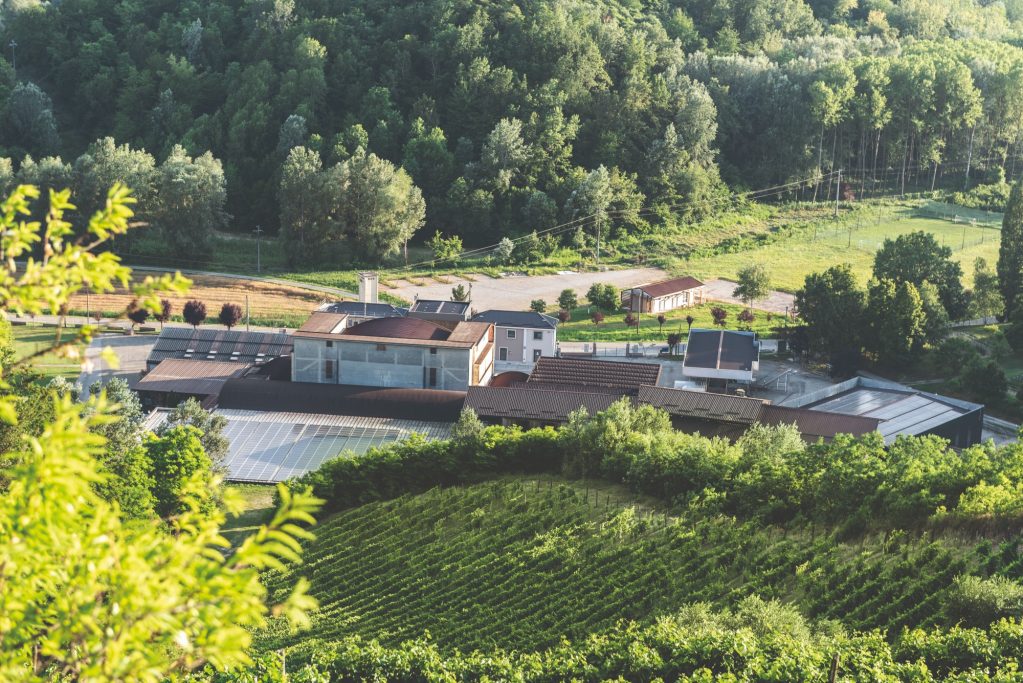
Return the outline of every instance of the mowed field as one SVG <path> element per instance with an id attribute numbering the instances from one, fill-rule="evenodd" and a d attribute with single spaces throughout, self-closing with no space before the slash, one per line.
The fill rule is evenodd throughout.
<path id="1" fill-rule="evenodd" d="M 213 323 L 223 303 L 233 303 L 245 307 L 247 298 L 252 319 L 266 325 L 296 326 L 318 305 L 327 299 L 328 295 L 294 286 L 252 280 L 198 275 L 188 275 L 194 284 L 186 296 L 170 296 L 174 316 L 180 316 L 184 303 L 192 298 L 203 301 L 207 308 L 208 322 Z M 123 311 L 132 299 L 129 292 L 120 289 L 113 293 L 101 296 L 80 294 L 72 299 L 72 311 L 78 314 L 100 311 L 107 314 Z M 136 278 L 144 278 L 148 273 L 136 273 Z"/>
<path id="2" fill-rule="evenodd" d="M 793 292 L 802 286 L 806 275 L 824 270 L 833 265 L 849 262 L 862 284 L 870 279 L 874 255 L 885 240 L 916 231 L 930 232 L 943 244 L 953 249 L 953 258 L 962 263 L 965 286 L 972 286 L 973 262 L 977 256 L 985 257 L 992 268 L 997 260 L 1000 230 L 931 218 L 907 217 L 900 220 L 885 219 L 881 223 L 865 222 L 858 228 L 854 223 L 851 233 L 845 226 L 837 230 L 833 225 L 823 224 L 815 239 L 812 233 L 795 236 L 751 250 L 690 259 L 683 266 L 686 273 L 702 279 L 719 277 L 734 278 L 739 269 L 751 263 L 763 264 L 770 275 L 772 288 Z"/>

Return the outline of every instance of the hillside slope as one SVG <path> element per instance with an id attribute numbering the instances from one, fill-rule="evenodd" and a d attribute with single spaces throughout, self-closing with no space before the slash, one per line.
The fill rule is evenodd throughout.
<path id="1" fill-rule="evenodd" d="M 270 577 L 271 593 L 282 593 L 300 575 L 308 576 L 321 608 L 313 617 L 313 632 L 294 637 L 274 628 L 261 635 L 262 646 L 276 648 L 313 638 L 329 641 L 356 635 L 391 645 L 428 634 L 443 649 L 507 648 L 533 650 L 611 628 L 621 618 L 647 623 L 699 600 L 721 607 L 734 606 L 751 593 L 793 603 L 808 617 L 835 619 L 854 629 L 890 628 L 938 624 L 955 575 L 978 569 L 993 573 L 1017 559 L 1006 543 L 1000 556 L 983 543 L 979 552 L 991 558 L 982 564 L 976 549 L 949 542 L 894 533 L 887 538 L 873 537 L 846 544 L 808 529 L 787 532 L 725 517 L 677 518 L 637 510 L 630 498 L 588 488 L 581 483 L 530 479 L 513 479 L 460 488 L 449 488 L 350 509 L 325 520 L 305 555 L 305 563 L 292 573 Z"/>

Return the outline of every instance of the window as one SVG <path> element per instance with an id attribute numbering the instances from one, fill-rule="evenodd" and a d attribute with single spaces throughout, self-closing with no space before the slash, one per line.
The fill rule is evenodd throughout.
<path id="1" fill-rule="evenodd" d="M 437 387 L 437 368 L 429 368 L 429 386 L 433 387 Z"/>
<path id="2" fill-rule="evenodd" d="M 508 339 L 515 339 L 516 337 L 516 330 L 512 329 L 508 329 L 506 333 Z"/>
<path id="3" fill-rule="evenodd" d="M 508 354 L 508 349 L 505 347 L 499 347 L 499 361 L 506 361 Z"/>
<path id="4" fill-rule="evenodd" d="M 332 348 L 333 346 L 333 341 L 329 340 L 327 341 L 326 342 L 326 347 L 328 348 Z"/>
<path id="5" fill-rule="evenodd" d="M 330 359 L 325 361 L 324 370 L 324 375 L 326 379 L 333 379 L 334 375 L 334 361 Z"/>
<path id="6" fill-rule="evenodd" d="M 542 351 L 538 349 L 534 349 L 533 352 L 533 362 L 536 363 L 541 356 L 542 355 Z"/>
<path id="7" fill-rule="evenodd" d="M 376 346 L 376 350 L 379 351 L 386 351 L 386 347 L 387 348 L 385 344 L 377 344 Z"/>
<path id="8" fill-rule="evenodd" d="M 540 341 L 542 341 L 543 337 L 543 332 L 541 331 L 534 331 L 533 334 L 533 340 Z"/>
<path id="9" fill-rule="evenodd" d="M 430 355 L 437 355 L 437 349 L 435 348 L 431 348 L 430 351 Z"/>

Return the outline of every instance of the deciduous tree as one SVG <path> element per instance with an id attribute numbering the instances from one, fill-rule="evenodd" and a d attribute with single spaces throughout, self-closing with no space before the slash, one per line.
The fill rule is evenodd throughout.
<path id="1" fill-rule="evenodd" d="M 1012 189 L 1003 217 L 997 269 L 998 282 L 1004 304 L 1005 315 L 1009 318 L 1013 317 L 1019 304 L 1018 300 L 1023 286 L 1023 183 L 1017 181 Z"/>

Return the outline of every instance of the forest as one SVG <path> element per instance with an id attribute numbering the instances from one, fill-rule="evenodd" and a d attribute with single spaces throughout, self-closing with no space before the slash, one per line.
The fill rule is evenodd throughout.
<path id="1" fill-rule="evenodd" d="M 407 3 L 272 0 L 193 2 L 66 0 L 5 2 L 0 30 L 0 191 L 17 182 L 73 187 L 77 194 L 124 179 L 138 191 L 138 214 L 162 232 L 173 254 L 201 253 L 211 230 L 280 234 L 292 264 L 333 260 L 372 263 L 439 232 L 478 247 L 575 220 L 611 237 L 683 225 L 720 207 L 731 191 L 790 184 L 780 198 L 810 200 L 836 196 L 940 188 L 953 192 L 1014 177 L 1023 116 L 1022 3 L 924 0 L 729 0 L 617 0 L 597 3 L 578 0 L 425 0 Z M 179 197 L 182 186 L 197 199 L 195 206 Z"/>

